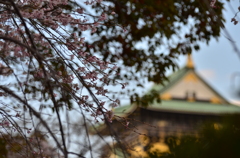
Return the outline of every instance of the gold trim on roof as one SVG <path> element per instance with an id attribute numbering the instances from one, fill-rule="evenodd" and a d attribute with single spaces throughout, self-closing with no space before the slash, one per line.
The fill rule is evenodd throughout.
<path id="1" fill-rule="evenodd" d="M 212 97 L 210 100 L 210 102 L 216 104 L 220 104 L 221 103 L 221 99 L 220 99 L 217 97 Z"/>
<path id="2" fill-rule="evenodd" d="M 191 102 L 195 102 L 195 98 L 191 97 L 186 99 L 188 100 L 186 101 Z"/>
<path id="3" fill-rule="evenodd" d="M 188 54 L 187 63 L 187 67 L 190 68 L 194 68 L 194 64 L 192 59 L 191 54 Z"/>
<path id="4" fill-rule="evenodd" d="M 160 93 L 160 98 L 163 100 L 171 100 L 172 96 L 168 93 L 165 93 L 161 95 Z"/>
<path id="5" fill-rule="evenodd" d="M 199 82 L 198 78 L 197 77 L 194 73 L 190 73 L 186 75 L 184 79 L 184 81 L 189 82 Z"/>

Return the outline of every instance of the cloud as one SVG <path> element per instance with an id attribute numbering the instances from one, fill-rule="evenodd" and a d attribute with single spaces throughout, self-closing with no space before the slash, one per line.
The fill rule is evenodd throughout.
<path id="1" fill-rule="evenodd" d="M 209 69 L 204 69 L 206 70 L 199 70 L 198 72 L 203 78 L 208 80 L 212 80 L 216 78 L 216 75 L 214 71 Z"/>

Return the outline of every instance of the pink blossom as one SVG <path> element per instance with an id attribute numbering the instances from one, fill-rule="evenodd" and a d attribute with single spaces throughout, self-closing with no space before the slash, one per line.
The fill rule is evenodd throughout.
<path id="1" fill-rule="evenodd" d="M 108 17 L 107 14 L 103 13 L 99 18 L 98 20 L 101 21 L 107 20 Z"/>
<path id="2" fill-rule="evenodd" d="M 85 39 L 85 37 L 81 38 L 80 39 L 80 43 L 83 43 Z"/>
<path id="3" fill-rule="evenodd" d="M 8 121 L 3 121 L 0 125 L 8 127 L 10 126 L 10 122 Z"/>
<path id="4" fill-rule="evenodd" d="M 84 13 L 83 12 L 83 9 L 82 8 L 78 8 L 76 11 L 80 14 Z"/>
<path id="5" fill-rule="evenodd" d="M 70 60 L 72 61 L 74 59 L 74 55 L 72 55 L 74 54 L 70 55 Z"/>
<path id="6" fill-rule="evenodd" d="M 89 96 L 85 95 L 83 95 L 82 98 L 83 100 L 87 100 Z"/>
<path id="7" fill-rule="evenodd" d="M 20 117 L 20 114 L 18 113 L 14 116 L 16 117 Z"/>
<path id="8" fill-rule="evenodd" d="M 127 128 L 130 122 L 128 120 L 126 123 L 126 126 Z"/>
<path id="9" fill-rule="evenodd" d="M 117 99 L 114 101 L 118 104 L 120 104 L 120 100 L 118 99 Z"/>
<path id="10" fill-rule="evenodd" d="M 105 103 L 106 102 L 100 102 L 100 106 L 103 106 Z"/>
<path id="11" fill-rule="evenodd" d="M 212 0 L 210 4 L 210 7 L 215 8 L 216 8 L 215 4 L 217 0 Z"/>
<path id="12" fill-rule="evenodd" d="M 85 71 L 85 67 L 80 67 L 79 66 L 78 71 L 83 72 Z"/>
<path id="13" fill-rule="evenodd" d="M 114 116 L 112 109 L 111 111 L 108 111 L 106 116 L 109 122 L 112 123 L 112 120 Z"/>
<path id="14" fill-rule="evenodd" d="M 93 27 L 91 31 L 91 33 L 93 33 L 97 31 L 97 28 L 95 27 Z"/>
<path id="15" fill-rule="evenodd" d="M 100 25 L 100 23 L 99 22 L 95 22 L 93 25 L 96 27 Z"/>

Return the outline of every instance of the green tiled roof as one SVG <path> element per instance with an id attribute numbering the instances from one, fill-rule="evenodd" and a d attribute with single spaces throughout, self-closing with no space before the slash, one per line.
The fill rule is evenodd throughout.
<path id="1" fill-rule="evenodd" d="M 188 70 L 189 72 L 189 68 L 185 67 L 184 67 L 179 70 L 175 72 L 168 77 L 168 81 L 163 82 L 163 84 L 154 84 L 152 88 L 152 90 L 156 90 L 160 92 L 160 93 L 164 91 L 173 85 L 187 73 Z"/>
<path id="2" fill-rule="evenodd" d="M 227 105 L 219 104 L 215 104 L 200 102 L 194 102 L 182 101 L 170 100 L 168 101 L 161 101 L 161 103 L 155 103 L 146 108 L 146 109 L 157 111 L 174 112 L 181 113 L 200 114 L 211 114 L 216 115 L 229 114 L 240 113 L 240 107 L 234 105 L 226 104 Z M 135 105 L 126 105 L 128 106 L 124 106 L 117 108 L 114 110 L 114 114 L 120 116 L 126 116 L 130 114 L 135 110 L 137 106 Z"/>
<path id="3" fill-rule="evenodd" d="M 126 106 L 121 106 L 114 109 L 113 110 L 114 114 L 120 116 L 125 117 L 123 116 L 127 116 L 133 112 L 137 107 L 136 105 L 124 105 Z"/>
<path id="4" fill-rule="evenodd" d="M 227 114 L 240 113 L 240 107 L 234 105 L 226 104 L 227 105 L 220 104 L 216 104 L 200 102 L 195 102 L 181 101 L 171 100 L 169 101 L 163 101 L 160 103 L 156 103 L 152 105 L 149 106 L 149 109 L 152 110 L 170 111 L 172 112 L 187 113 L 206 114 Z"/>

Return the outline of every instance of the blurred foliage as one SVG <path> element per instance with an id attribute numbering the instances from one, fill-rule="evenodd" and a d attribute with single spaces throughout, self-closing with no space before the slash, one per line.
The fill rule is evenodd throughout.
<path id="1" fill-rule="evenodd" d="M 160 102 L 161 101 L 159 96 L 159 92 L 156 91 L 156 90 L 152 90 L 150 91 L 146 94 L 145 94 L 141 97 L 136 93 L 132 96 L 130 98 L 131 103 L 135 103 L 140 106 L 145 107 L 146 107 L 150 104 L 154 103 L 154 101 Z"/>
<path id="2" fill-rule="evenodd" d="M 46 157 L 55 157 L 59 156 L 56 151 L 46 140 L 44 135 L 37 131 L 33 132 L 29 138 L 28 136 L 28 138 L 18 134 L 19 135 L 10 135 L 1 133 L 0 142 L 0 158 L 13 158 L 18 157 L 41 158 L 45 156 Z"/>
<path id="3" fill-rule="evenodd" d="M 177 68 L 176 59 L 182 54 L 191 53 L 193 49 L 198 50 L 200 49 L 199 42 L 204 42 L 208 43 L 213 37 L 217 39 L 220 35 L 220 30 L 224 21 L 222 13 L 224 8 L 222 3 L 218 1 L 216 4 L 217 8 L 211 8 L 209 5 L 212 0 L 194 0 L 196 1 L 184 0 L 169 1 L 159 0 L 107 0 L 106 2 L 110 3 L 111 7 L 106 5 L 104 9 L 102 6 L 96 5 L 92 8 L 97 12 L 101 12 L 102 9 L 109 11 L 109 15 L 108 20 L 104 22 L 105 25 L 99 27 L 95 33 L 92 33 L 92 38 L 89 44 L 88 51 L 99 54 L 105 60 L 122 64 L 118 71 L 122 74 L 122 79 L 141 81 L 142 77 L 147 78 L 148 81 L 152 81 L 156 83 L 161 83 L 166 79 L 165 72 L 170 68 L 174 70 Z M 116 14 L 110 14 L 113 10 Z M 139 76 L 135 75 L 139 72 Z"/>
<path id="4" fill-rule="evenodd" d="M 216 8 L 211 8 L 210 5 L 211 0 L 196 0 L 192 1 L 188 0 L 177 0 L 173 1 L 159 0 L 105 0 L 106 6 L 94 5 L 92 9 L 101 15 L 102 10 L 109 12 L 108 13 L 108 20 L 104 21 L 104 25 L 98 27 L 97 31 L 91 34 L 91 38 L 88 43 L 87 51 L 93 54 L 97 54 L 106 61 L 110 61 L 117 64 L 119 66 L 118 71 L 119 76 L 115 77 L 114 82 L 117 80 L 121 82 L 137 82 L 136 87 L 142 87 L 146 81 L 152 81 L 155 83 L 163 84 L 163 81 L 167 80 L 166 71 L 170 69 L 175 70 L 179 67 L 176 62 L 180 55 L 190 53 L 194 50 L 198 51 L 200 49 L 199 42 L 204 42 L 208 44 L 212 38 L 218 39 L 224 20 L 222 12 L 224 8 L 224 4 L 218 1 L 216 3 Z M 128 91 L 132 98 L 132 100 L 139 100 L 137 93 L 130 91 Z M 137 92 L 137 89 L 132 90 Z M 82 34 L 80 31 L 78 34 Z"/>
<path id="5" fill-rule="evenodd" d="M 8 156 L 7 155 L 8 152 L 6 148 L 7 143 L 5 139 L 1 138 L 0 139 L 0 158 L 4 158 Z"/>
<path id="6" fill-rule="evenodd" d="M 160 153 L 156 150 L 153 152 L 148 152 L 148 157 L 151 158 L 227 158 L 236 158 L 240 157 L 240 126 L 239 122 L 240 118 L 240 115 L 234 115 L 232 116 L 227 116 L 223 119 L 223 123 L 219 124 L 220 123 L 209 123 L 205 124 L 198 137 L 190 136 L 184 136 L 180 138 L 174 137 L 170 137 L 166 138 L 166 143 L 169 147 L 170 153 Z"/>

